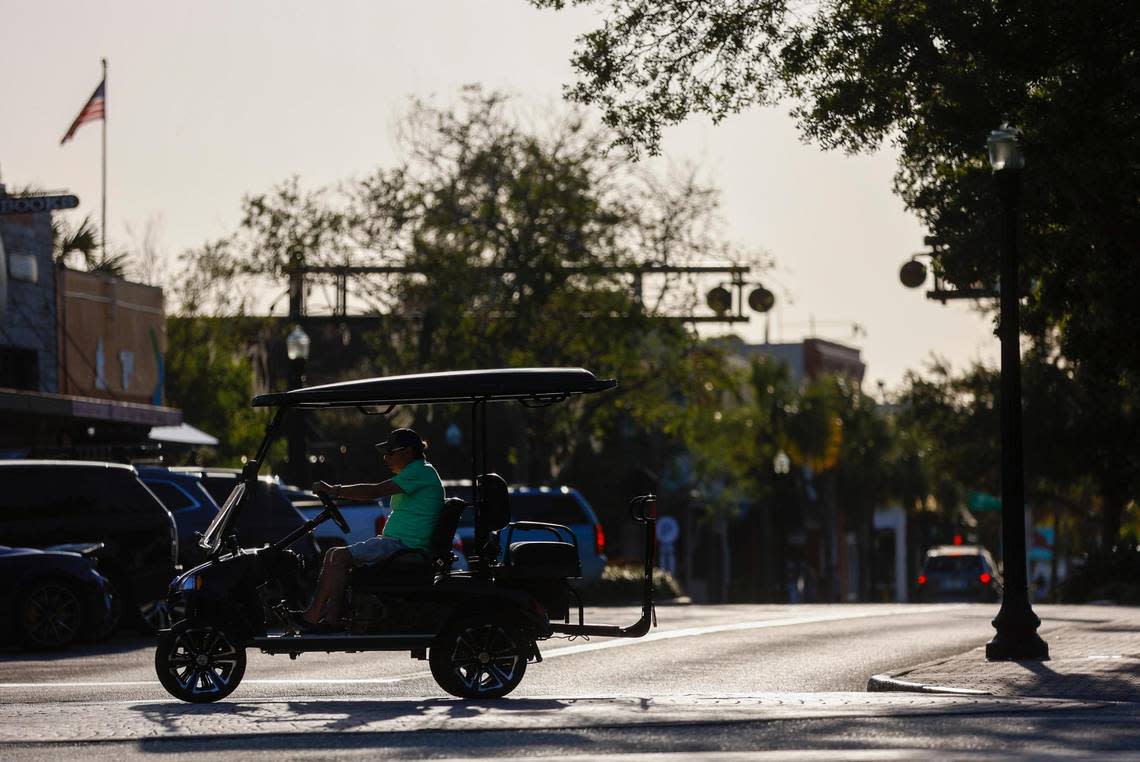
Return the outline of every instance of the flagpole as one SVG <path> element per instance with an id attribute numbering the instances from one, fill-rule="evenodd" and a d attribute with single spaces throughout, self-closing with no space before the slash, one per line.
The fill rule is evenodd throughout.
<path id="1" fill-rule="evenodd" d="M 107 113 L 108 109 L 107 86 L 107 59 L 102 57 L 103 81 L 103 106 L 102 129 L 102 181 L 101 218 L 102 258 L 105 263 L 107 259 L 106 245 L 107 239 L 106 204 L 107 190 Z"/>

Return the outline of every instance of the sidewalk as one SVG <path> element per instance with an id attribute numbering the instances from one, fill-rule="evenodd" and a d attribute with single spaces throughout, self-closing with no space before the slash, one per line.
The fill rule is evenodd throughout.
<path id="1" fill-rule="evenodd" d="M 911 691 L 935 693 L 1129 702 L 1140 702 L 1140 608 L 1113 606 L 1085 606 L 1081 607 L 1056 607 L 1057 616 L 1038 613 L 1043 621 L 1039 633 L 1049 645 L 1050 660 L 1034 662 L 987 662 L 983 646 L 953 657 L 925 663 L 902 671 L 872 676 L 868 685 L 868 691 Z"/>

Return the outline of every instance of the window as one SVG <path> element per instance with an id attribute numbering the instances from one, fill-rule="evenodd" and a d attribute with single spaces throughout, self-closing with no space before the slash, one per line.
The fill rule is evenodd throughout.
<path id="1" fill-rule="evenodd" d="M 588 523 L 588 519 L 574 496 L 561 493 L 516 493 L 511 496 L 511 511 L 513 520 L 546 522 L 566 525 Z"/>
<path id="2" fill-rule="evenodd" d="M 982 570 L 980 555 L 944 555 L 929 557 L 926 561 L 925 569 L 926 573 L 974 573 Z"/>
<path id="3" fill-rule="evenodd" d="M 84 468 L 65 466 L 0 467 L 0 474 L 4 487 L 0 492 L 0 519 L 7 521 L 20 521 L 85 516 L 97 508 L 97 497 L 103 490 L 101 468 Z"/>
<path id="4" fill-rule="evenodd" d="M 38 362 L 38 355 L 35 350 L 10 347 L 0 347 L 0 387 L 14 389 L 39 391 Z"/>
<path id="5" fill-rule="evenodd" d="M 197 507 L 200 503 L 178 485 L 168 481 L 155 480 L 145 482 L 147 487 L 154 493 L 168 510 L 173 513 Z"/>

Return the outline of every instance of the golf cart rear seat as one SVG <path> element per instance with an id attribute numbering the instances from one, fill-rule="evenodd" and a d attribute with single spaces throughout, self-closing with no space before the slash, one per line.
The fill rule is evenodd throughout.
<path id="1" fill-rule="evenodd" d="M 498 576 L 514 579 L 534 579 L 577 578 L 581 576 L 581 569 L 578 551 L 575 545 L 567 542 L 553 541 L 520 541 L 511 544 L 506 555 L 506 562 L 501 568 Z"/>
<path id="2" fill-rule="evenodd" d="M 573 532 L 567 527 L 539 522 L 520 521 L 512 522 L 510 518 L 509 491 L 506 482 L 494 473 L 481 477 L 483 506 L 480 518 L 481 526 L 477 525 L 477 536 L 487 537 L 484 553 L 492 557 L 499 555 L 499 534 L 505 531 L 508 547 L 501 564 L 493 566 L 495 578 L 518 580 L 547 580 L 581 576 L 580 560 L 576 544 L 562 541 L 567 537 L 574 541 Z M 517 530 L 548 532 L 552 540 L 511 542 L 511 535 Z"/>
<path id="3" fill-rule="evenodd" d="M 458 497 L 445 500 L 432 535 L 432 553 L 428 553 L 417 549 L 402 550 L 373 564 L 352 568 L 351 584 L 354 591 L 363 592 L 395 586 L 420 585 L 430 585 L 438 574 L 449 573 L 452 562 L 452 541 L 461 515 L 467 503 Z"/>

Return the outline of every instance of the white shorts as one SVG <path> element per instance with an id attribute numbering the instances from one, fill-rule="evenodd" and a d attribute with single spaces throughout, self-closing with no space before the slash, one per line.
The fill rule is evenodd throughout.
<path id="1" fill-rule="evenodd" d="M 394 538 L 377 536 L 347 546 L 355 566 L 362 566 L 372 564 L 386 558 L 407 547 L 402 541 Z"/>

